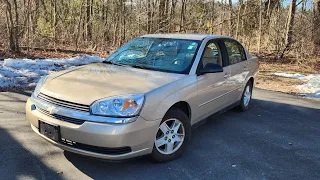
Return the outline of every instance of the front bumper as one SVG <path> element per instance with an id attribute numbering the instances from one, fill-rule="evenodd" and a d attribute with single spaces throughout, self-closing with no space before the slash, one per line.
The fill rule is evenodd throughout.
<path id="1" fill-rule="evenodd" d="M 160 121 L 147 121 L 141 117 L 137 117 L 137 120 L 131 123 L 125 124 L 111 124 L 99 122 L 86 121 L 82 124 L 76 124 L 56 119 L 39 111 L 33 98 L 29 98 L 26 105 L 26 115 L 31 124 L 33 130 L 42 137 L 54 145 L 59 147 L 65 150 L 80 154 L 104 159 L 119 160 L 131 158 L 151 153 L 152 151 L 154 140 Z M 131 151 L 121 154 L 113 154 L 99 153 L 85 149 L 69 146 L 68 144 L 52 140 L 46 137 L 39 132 L 39 120 L 51 124 L 58 125 L 60 128 L 61 138 L 70 141 L 100 148 L 109 148 L 130 147 Z M 94 119 L 95 115 L 91 117 Z"/>

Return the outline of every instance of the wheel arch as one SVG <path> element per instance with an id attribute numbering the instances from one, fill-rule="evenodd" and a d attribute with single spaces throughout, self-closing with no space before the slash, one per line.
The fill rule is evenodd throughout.
<path id="1" fill-rule="evenodd" d="M 189 118 L 190 120 L 191 118 L 191 116 L 192 114 L 190 105 L 185 101 L 180 101 L 176 103 L 171 106 L 167 111 L 168 112 L 169 110 L 174 108 L 182 110 Z"/>
<path id="2" fill-rule="evenodd" d="M 252 77 L 250 77 L 248 81 L 249 83 L 250 81 L 253 87 L 254 84 L 254 78 Z"/>

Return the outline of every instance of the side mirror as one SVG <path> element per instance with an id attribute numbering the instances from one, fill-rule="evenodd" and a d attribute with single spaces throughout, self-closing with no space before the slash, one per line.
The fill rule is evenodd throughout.
<path id="1" fill-rule="evenodd" d="M 200 75 L 208 73 L 214 73 L 223 72 L 223 67 L 217 64 L 212 63 L 208 63 L 201 71 L 200 69 Z"/>

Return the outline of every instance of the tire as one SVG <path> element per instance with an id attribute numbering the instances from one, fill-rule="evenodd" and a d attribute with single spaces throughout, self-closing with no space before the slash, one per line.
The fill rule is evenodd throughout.
<path id="1" fill-rule="evenodd" d="M 252 96 L 252 92 L 253 86 L 252 81 L 248 81 L 246 85 L 242 94 L 242 96 L 240 101 L 239 110 L 243 112 L 248 110 L 249 108 L 249 107 L 251 100 Z M 249 89 L 249 93 L 248 91 Z"/>
<path id="2" fill-rule="evenodd" d="M 190 121 L 188 117 L 182 110 L 175 108 L 171 108 L 166 114 L 160 124 L 156 135 L 152 153 L 151 154 L 151 158 L 156 162 L 162 163 L 171 161 L 176 159 L 183 154 L 186 148 L 188 143 L 191 136 L 191 126 Z M 184 133 L 184 136 L 180 135 Z M 178 127 L 179 122 L 180 126 Z"/>

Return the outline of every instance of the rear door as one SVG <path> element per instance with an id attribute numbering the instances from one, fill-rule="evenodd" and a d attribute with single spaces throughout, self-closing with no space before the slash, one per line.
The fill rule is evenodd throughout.
<path id="1" fill-rule="evenodd" d="M 224 39 L 223 41 L 227 56 L 228 67 L 230 67 L 231 72 L 230 77 L 227 78 L 227 82 L 230 86 L 231 90 L 228 96 L 230 99 L 231 103 L 238 101 L 241 97 L 246 78 L 249 72 L 247 65 L 247 58 L 244 49 L 240 43 L 234 40 L 230 39 Z"/>
<path id="2" fill-rule="evenodd" d="M 201 119 L 211 114 L 220 110 L 225 107 L 229 104 L 228 99 L 226 95 L 230 90 L 230 88 L 226 82 L 226 78 L 230 76 L 230 67 L 226 66 L 227 67 L 223 67 L 223 72 L 213 73 L 208 73 L 197 76 L 198 96 L 198 107 L 199 105 L 198 111 Z M 198 65 L 198 72 L 203 68 L 209 63 L 214 63 L 223 66 L 225 65 L 221 49 L 221 41 L 209 41 L 206 46 L 203 53 L 200 61 Z"/>

